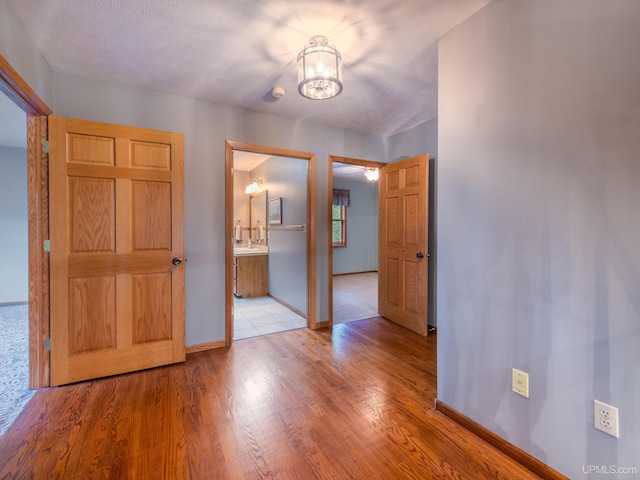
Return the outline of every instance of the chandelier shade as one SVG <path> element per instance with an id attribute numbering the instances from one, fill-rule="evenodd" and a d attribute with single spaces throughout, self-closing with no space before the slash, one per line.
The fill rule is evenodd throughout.
<path id="1" fill-rule="evenodd" d="M 297 58 L 298 82 L 298 91 L 304 97 L 316 100 L 328 99 L 337 96 L 343 90 L 342 75 L 342 62 L 341 55 L 334 46 L 329 45 L 326 37 L 319 35 L 311 38 L 309 43 L 299 54 Z"/>

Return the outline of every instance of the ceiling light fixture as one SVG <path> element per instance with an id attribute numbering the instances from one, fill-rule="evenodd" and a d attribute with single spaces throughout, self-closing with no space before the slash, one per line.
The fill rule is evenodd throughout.
<path id="1" fill-rule="evenodd" d="M 365 168 L 364 173 L 365 177 L 370 181 L 373 182 L 378 180 L 379 176 L 379 170 L 376 168 L 371 168 L 367 167 L 369 168 Z"/>
<path id="2" fill-rule="evenodd" d="M 298 81 L 298 90 L 301 95 L 307 98 L 316 100 L 327 99 L 337 96 L 343 90 L 342 77 L 342 64 L 341 55 L 334 46 L 329 45 L 326 37 L 318 35 L 311 38 L 309 43 L 298 55 L 297 59 Z"/>

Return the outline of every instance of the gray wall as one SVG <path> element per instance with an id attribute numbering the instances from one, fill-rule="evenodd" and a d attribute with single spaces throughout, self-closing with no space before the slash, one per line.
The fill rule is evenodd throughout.
<path id="1" fill-rule="evenodd" d="M 26 149 L 4 148 L 1 153 L 0 192 L 0 214 L 2 226 L 0 251 L 6 254 L 0 277 L 0 303 L 9 302 L 24 301 L 28 300 L 28 258 Z M 53 107 L 53 71 L 24 30 L 21 23 L 15 16 L 6 1 L 0 0 L 0 53 L 36 93 L 49 107 Z M 8 283 L 6 272 L 13 277 Z"/>
<path id="2" fill-rule="evenodd" d="M 632 0 L 495 1 L 441 39 L 439 51 L 438 222 L 438 398 L 571 478 L 587 477 L 582 471 L 592 465 L 640 468 L 640 219 L 637 208 L 640 204 L 640 2 Z M 594 398 L 620 408 L 620 440 L 593 428 Z M 512 366 L 530 373 L 530 399 L 526 399 L 510 391 L 510 374 Z"/>
<path id="3" fill-rule="evenodd" d="M 0 304 L 5 303 L 26 302 L 28 298 L 28 232 L 27 199 L 27 154 L 26 149 L 0 146 L 0 251 L 3 255 L 2 266 L 0 270 Z"/>
<path id="4" fill-rule="evenodd" d="M 347 208 L 347 248 L 333 248 L 333 273 L 338 274 L 377 271 L 378 267 L 378 183 L 348 181 L 338 178 L 334 178 L 333 187 L 350 190 L 351 206 Z"/>
<path id="5" fill-rule="evenodd" d="M 36 93 L 49 107 L 53 109 L 53 71 L 45 59 L 36 48 L 31 39 L 25 31 L 21 23 L 17 18 L 5 0 L 0 0 L 0 53 Z"/>
<path id="6" fill-rule="evenodd" d="M 233 207 L 233 225 L 236 226 L 239 219 L 243 228 L 250 227 L 250 196 L 244 193 L 245 191 L 246 185 L 250 178 L 250 173 L 234 169 L 233 180 Z M 250 234 L 250 231 L 242 231 L 242 238 L 249 238 Z"/>
<path id="7" fill-rule="evenodd" d="M 389 161 L 393 162 L 428 152 L 430 158 L 436 157 L 438 148 L 438 120 L 434 119 L 430 121 L 425 122 L 405 131 L 389 137 L 388 146 L 389 151 L 388 155 Z"/>
<path id="8" fill-rule="evenodd" d="M 239 109 L 129 86 L 55 73 L 55 115 L 185 133 L 185 231 L 186 255 L 189 260 L 186 273 L 186 344 L 190 345 L 224 339 L 225 321 L 224 317 L 225 205 L 225 140 L 230 140 L 315 153 L 317 157 L 317 240 L 316 317 L 318 321 L 328 320 L 328 220 L 327 210 L 328 154 L 385 161 L 385 140 L 381 137 L 265 114 L 260 114 Z"/>
<path id="9" fill-rule="evenodd" d="M 308 314 L 307 275 L 307 245 L 308 231 L 288 231 L 268 230 L 269 264 L 269 293 L 300 311 Z M 308 161 L 294 158 L 271 156 L 251 172 L 251 178 L 259 178 L 263 180 L 264 189 L 268 191 L 268 201 L 282 198 L 282 224 L 274 227 L 308 224 Z"/>

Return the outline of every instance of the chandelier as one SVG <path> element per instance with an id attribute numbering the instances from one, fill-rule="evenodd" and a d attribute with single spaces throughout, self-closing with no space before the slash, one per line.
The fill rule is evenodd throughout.
<path id="1" fill-rule="evenodd" d="M 340 94 L 343 88 L 342 79 L 342 64 L 341 55 L 334 46 L 329 45 L 326 37 L 318 35 L 311 38 L 309 43 L 298 55 L 297 59 L 298 81 L 298 91 L 304 97 L 317 100 L 332 98 Z"/>

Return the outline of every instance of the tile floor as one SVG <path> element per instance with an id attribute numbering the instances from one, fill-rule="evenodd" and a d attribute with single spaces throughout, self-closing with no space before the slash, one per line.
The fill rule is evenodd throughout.
<path id="1" fill-rule="evenodd" d="M 289 330 L 306 327 L 306 319 L 297 314 L 275 301 L 269 297 L 252 297 L 254 298 L 234 299 L 234 341 L 257 336 Z"/>
<path id="2" fill-rule="evenodd" d="M 306 319 L 293 312 L 269 297 L 254 297 L 243 299 L 234 298 L 234 340 L 238 340 L 283 331 L 306 327 Z M 370 273 L 334 276 L 333 318 L 334 324 L 374 317 L 378 314 L 377 305 L 378 273 Z"/>

